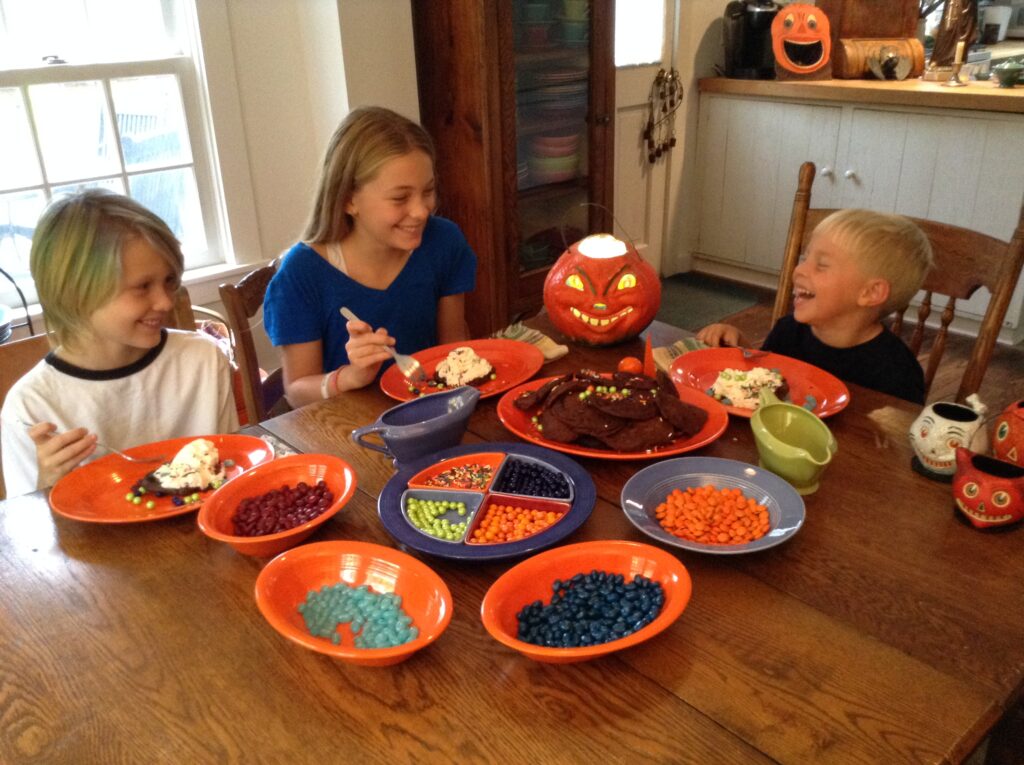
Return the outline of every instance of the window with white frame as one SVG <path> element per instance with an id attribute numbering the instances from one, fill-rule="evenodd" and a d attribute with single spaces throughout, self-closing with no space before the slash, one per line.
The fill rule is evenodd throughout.
<path id="1" fill-rule="evenodd" d="M 657 64 L 662 60 L 665 41 L 665 21 L 666 13 L 665 0 L 617 0 L 615 11 L 614 55 L 616 67 Z"/>
<path id="2" fill-rule="evenodd" d="M 187 269 L 222 262 L 216 189 L 201 98 L 190 4 L 177 0 L 0 0 L 0 266 L 18 282 L 30 304 L 36 300 L 29 270 L 29 251 L 36 220 L 49 201 L 58 195 L 86 187 L 103 187 L 131 196 L 164 219 L 182 242 Z M 14 287 L 0 277 L 0 302 L 12 306 L 21 304 Z"/>

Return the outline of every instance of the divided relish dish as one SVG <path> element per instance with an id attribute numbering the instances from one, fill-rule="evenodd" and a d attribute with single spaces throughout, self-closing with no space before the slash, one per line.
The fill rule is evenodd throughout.
<path id="1" fill-rule="evenodd" d="M 588 472 L 571 459 L 542 447 L 517 443 L 480 443 L 458 445 L 404 466 L 385 484 L 378 501 L 378 513 L 385 528 L 396 541 L 418 551 L 449 559 L 494 561 L 518 557 L 549 547 L 571 534 L 588 519 L 596 499 L 596 488 Z"/>

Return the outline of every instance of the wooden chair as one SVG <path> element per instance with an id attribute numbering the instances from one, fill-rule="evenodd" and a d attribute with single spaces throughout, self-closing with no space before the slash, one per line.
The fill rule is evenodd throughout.
<path id="1" fill-rule="evenodd" d="M 278 411 L 288 411 L 284 396 L 282 369 L 277 368 L 264 377 L 259 366 L 250 321 L 261 308 L 267 287 L 277 268 L 277 261 L 269 264 L 250 272 L 236 284 L 226 283 L 220 285 L 219 291 L 225 310 L 228 327 L 232 334 L 235 359 L 241 374 L 243 395 L 247 417 L 250 424 L 257 424 Z"/>
<path id="2" fill-rule="evenodd" d="M 949 224 L 907 216 L 923 230 L 932 245 L 935 265 L 923 282 L 924 298 L 917 310 L 916 324 L 908 345 L 920 357 L 924 336 L 925 323 L 931 312 L 934 295 L 946 296 L 948 300 L 942 312 L 936 334 L 928 353 L 925 375 L 926 393 L 930 389 L 945 349 L 949 327 L 955 316 L 957 300 L 967 300 L 982 286 L 992 293 L 955 399 L 962 402 L 969 395 L 978 391 L 988 366 L 996 340 L 1024 262 L 1024 206 L 1017 227 L 1010 241 L 1005 242 L 979 232 Z M 815 164 L 806 161 L 801 167 L 772 318 L 772 324 L 791 310 L 793 272 L 815 226 L 835 210 L 810 207 L 810 192 L 815 173 Z M 895 317 L 892 327 L 894 333 L 901 334 L 905 310 Z"/>
<path id="3" fill-rule="evenodd" d="M 50 347 L 46 333 L 18 340 L 0 344 L 0 406 L 1 408 L 7 394 L 15 382 L 25 374 L 49 352 Z M 0 500 L 6 497 L 4 482 L 0 473 Z"/>

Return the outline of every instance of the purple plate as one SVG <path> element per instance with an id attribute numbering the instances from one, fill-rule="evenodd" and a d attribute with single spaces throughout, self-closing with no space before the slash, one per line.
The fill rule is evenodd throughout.
<path id="1" fill-rule="evenodd" d="M 450 559 L 469 561 L 496 561 L 515 558 L 533 553 L 558 543 L 581 526 L 592 512 L 596 497 L 596 488 L 588 472 L 572 459 L 555 451 L 535 445 L 510 442 L 504 443 L 481 442 L 452 447 L 403 466 L 385 485 L 378 500 L 378 513 L 385 528 L 397 542 L 419 552 Z M 504 452 L 507 456 L 524 456 L 564 475 L 570 485 L 571 500 L 553 500 L 569 504 L 569 508 L 562 517 L 548 528 L 524 539 L 509 543 L 477 544 L 436 538 L 419 529 L 408 520 L 401 501 L 410 480 L 419 472 L 444 459 L 478 453 Z M 526 506 L 531 500 L 552 501 L 552 499 L 519 494 Z M 467 514 L 467 533 L 473 529 L 476 518 L 474 512 Z M 439 488 L 438 499 L 453 492 Z M 416 489 L 417 497 L 429 490 Z"/>

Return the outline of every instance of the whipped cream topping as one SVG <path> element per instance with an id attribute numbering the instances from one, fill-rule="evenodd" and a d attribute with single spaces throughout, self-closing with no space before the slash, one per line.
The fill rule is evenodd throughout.
<path id="1" fill-rule="evenodd" d="M 225 478 L 225 471 L 220 461 L 218 451 L 213 443 L 205 439 L 196 439 L 182 448 L 169 463 L 160 466 L 154 472 L 154 476 L 161 485 L 169 489 L 180 489 L 193 488 L 202 490 L 210 487 L 216 482 L 223 482 Z"/>
<path id="2" fill-rule="evenodd" d="M 453 386 L 462 385 L 479 379 L 491 374 L 493 367 L 489 362 L 478 355 L 469 346 L 463 346 L 452 350 L 444 360 L 436 367 L 436 374 L 446 385 Z"/>
<path id="3" fill-rule="evenodd" d="M 710 392 L 717 399 L 728 399 L 732 406 L 754 410 L 759 404 L 759 392 L 763 387 L 774 391 L 783 384 L 783 376 L 776 370 L 763 367 L 755 367 L 749 370 L 724 369 L 720 372 Z"/>

